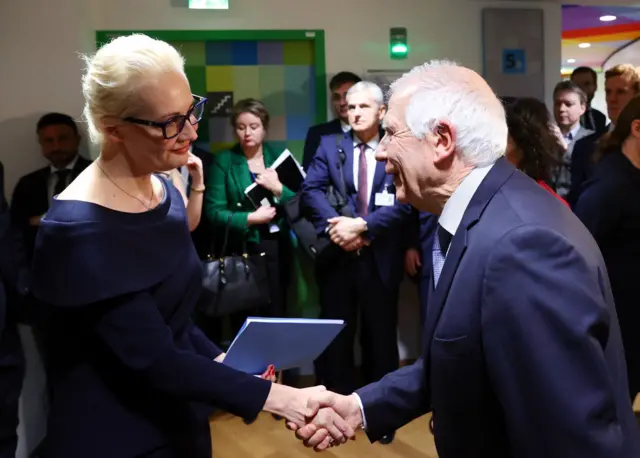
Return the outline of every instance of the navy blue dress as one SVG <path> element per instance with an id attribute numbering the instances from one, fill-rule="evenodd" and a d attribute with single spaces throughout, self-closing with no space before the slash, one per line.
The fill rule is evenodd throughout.
<path id="1" fill-rule="evenodd" d="M 42 325 L 49 352 L 48 373 L 52 396 L 48 422 L 47 458 L 131 458 L 135 457 L 174 458 L 211 458 L 211 448 L 208 418 L 215 406 L 250 421 L 261 411 L 270 390 L 270 382 L 234 370 L 212 360 L 221 352 L 193 323 L 191 317 L 200 290 L 201 266 L 190 238 L 183 199 L 175 187 L 162 177 L 166 195 L 158 207 L 143 213 L 123 213 L 88 202 L 55 199 L 40 227 L 33 265 L 33 293 L 42 304 Z"/>

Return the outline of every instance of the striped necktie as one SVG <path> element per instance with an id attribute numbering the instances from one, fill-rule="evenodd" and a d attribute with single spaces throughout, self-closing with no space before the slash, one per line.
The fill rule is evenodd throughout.
<path id="1" fill-rule="evenodd" d="M 446 256 L 452 237 L 450 233 L 439 224 L 438 223 L 436 235 L 434 237 L 432 253 L 432 257 L 434 288 L 436 287 L 442 271 L 445 262 Z"/>

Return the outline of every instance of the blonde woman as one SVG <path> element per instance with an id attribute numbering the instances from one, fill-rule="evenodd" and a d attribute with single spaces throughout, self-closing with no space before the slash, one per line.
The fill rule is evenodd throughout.
<path id="1" fill-rule="evenodd" d="M 101 145 L 99 157 L 55 200 L 41 224 L 35 253 L 33 292 L 42 305 L 50 359 L 48 367 L 52 396 L 48 422 L 47 458 L 211 458 L 209 416 L 216 406 L 251 421 L 263 409 L 301 425 L 317 410 L 308 405 L 309 394 L 322 389 L 298 390 L 234 370 L 220 363 L 225 355 L 192 324 L 191 317 L 200 290 L 201 268 L 187 229 L 184 199 L 170 181 L 153 172 L 185 166 L 204 107 L 204 99 L 191 93 L 180 54 L 169 45 L 140 34 L 116 38 L 87 60 L 88 67 L 83 79 L 85 115 L 92 138 Z M 345 439 L 338 429 L 329 425 L 337 440 Z M 327 421 L 341 422 L 337 417 L 327 416 Z"/>

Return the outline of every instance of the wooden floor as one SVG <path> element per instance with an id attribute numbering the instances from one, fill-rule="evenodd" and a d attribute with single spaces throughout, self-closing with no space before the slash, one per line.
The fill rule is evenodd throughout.
<path id="1" fill-rule="evenodd" d="M 419 418 L 397 432 L 395 440 L 390 445 L 370 444 L 364 433 L 359 432 L 356 440 L 318 454 L 311 449 L 305 448 L 285 426 L 284 421 L 276 421 L 270 414 L 262 413 L 253 424 L 247 425 L 240 419 L 229 414 L 221 414 L 211 420 L 211 427 L 214 458 L 302 458 L 306 457 L 347 458 L 380 458 L 384 457 L 395 458 L 437 458 L 433 437 L 429 431 L 428 423 L 430 415 Z"/>

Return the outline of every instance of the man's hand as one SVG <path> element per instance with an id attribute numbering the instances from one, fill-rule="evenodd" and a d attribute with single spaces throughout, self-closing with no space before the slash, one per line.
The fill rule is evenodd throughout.
<path id="1" fill-rule="evenodd" d="M 329 236 L 334 243 L 343 248 L 348 246 L 358 238 L 362 233 L 366 231 L 366 222 L 361 218 L 350 218 L 340 216 L 342 217 L 335 217 L 328 220 L 329 226 Z"/>
<path id="2" fill-rule="evenodd" d="M 327 390 L 322 386 L 299 389 L 273 383 L 263 410 L 284 417 L 292 429 L 296 430 L 303 427 L 318 416 L 321 405 L 312 398 Z M 330 445 L 343 443 L 354 436 L 354 431 L 346 421 L 338 415 L 334 415 L 325 410 L 318 419 L 322 426 L 322 438 L 326 443 L 325 448 Z"/>
<path id="3" fill-rule="evenodd" d="M 420 253 L 414 248 L 409 248 L 405 253 L 405 269 L 408 275 L 412 277 L 416 276 L 421 265 Z"/>
<path id="4" fill-rule="evenodd" d="M 370 242 L 359 235 L 353 242 L 342 247 L 344 251 L 350 252 L 352 251 L 356 251 L 360 249 L 365 246 L 369 246 Z"/>
<path id="5" fill-rule="evenodd" d="M 344 442 L 336 440 L 330 426 L 340 419 L 345 422 L 349 429 L 343 432 L 347 439 L 355 438 L 355 432 L 363 423 L 362 413 L 355 395 L 343 396 L 327 391 L 321 391 L 313 394 L 309 399 L 309 406 L 311 410 L 318 410 L 318 414 L 306 425 L 301 427 L 292 422 L 287 422 L 287 427 L 296 432 L 296 436 L 308 447 L 312 447 L 317 451 L 321 451 Z"/>

